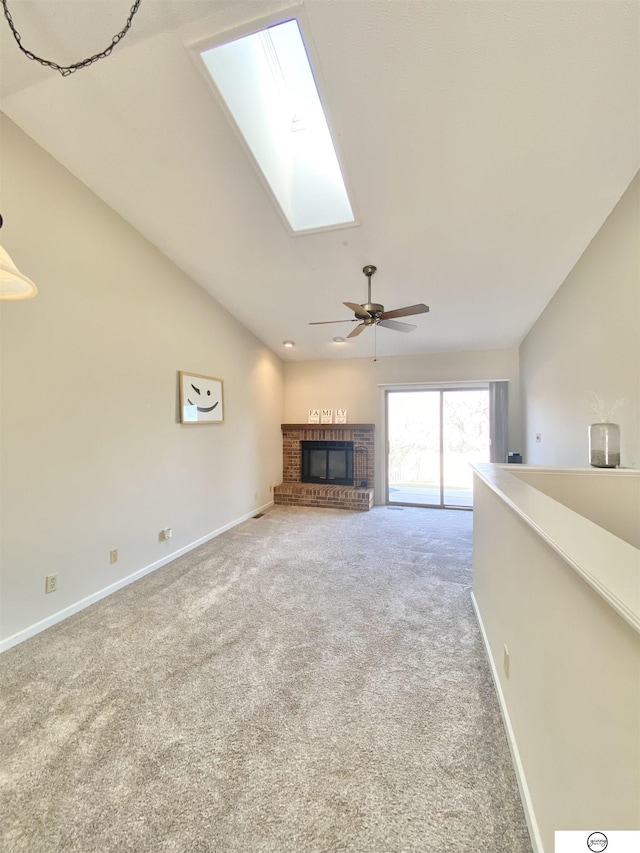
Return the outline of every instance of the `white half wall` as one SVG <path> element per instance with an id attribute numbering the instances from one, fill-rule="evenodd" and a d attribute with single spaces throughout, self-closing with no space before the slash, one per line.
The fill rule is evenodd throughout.
<path id="1" fill-rule="evenodd" d="M 599 420 L 587 405 L 597 394 L 609 409 L 618 400 L 625 400 L 612 419 L 621 426 L 621 467 L 640 468 L 640 175 L 636 175 L 627 190 L 520 346 L 521 383 L 525 437 L 525 462 L 536 465 L 579 466 L 589 465 L 588 424 Z"/>
<path id="2" fill-rule="evenodd" d="M 373 358 L 308 362 L 289 362 L 285 364 L 285 423 L 306 423 L 310 408 L 347 409 L 349 423 L 374 423 L 376 427 L 376 504 L 385 504 L 384 488 L 384 411 L 382 386 L 395 384 L 452 383 L 473 381 L 509 380 L 509 432 L 510 450 L 521 450 L 518 349 L 459 352 L 381 358 L 374 362 Z"/>
<path id="3" fill-rule="evenodd" d="M 477 466 L 488 469 L 503 469 L 496 474 L 474 476 L 473 594 L 509 736 L 532 837 L 537 853 L 554 853 L 554 830 L 601 828 L 636 831 L 640 825 L 640 707 L 638 557 L 638 550 L 504 470 L 507 466 Z M 580 474 L 574 475 L 574 489 L 581 491 Z"/>
<path id="4" fill-rule="evenodd" d="M 2 244 L 20 269 L 37 283 L 39 295 L 30 301 L 1 303 L 1 508 L 0 641 L 45 621 L 230 525 L 270 502 L 270 487 L 280 482 L 282 466 L 283 363 L 204 291 L 0 113 L 2 168 Z M 179 369 L 223 379 L 225 423 L 209 425 L 180 425 L 177 403 Z M 45 575 L 58 574 L 58 591 L 45 596 Z M 174 538 L 159 542 L 159 531 L 171 526 Z M 117 548 L 119 561 L 110 566 L 109 551 Z"/>

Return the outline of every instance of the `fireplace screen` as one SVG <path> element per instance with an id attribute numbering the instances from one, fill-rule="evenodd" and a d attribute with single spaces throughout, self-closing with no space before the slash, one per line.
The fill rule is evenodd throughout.
<path id="1" fill-rule="evenodd" d="M 311 483 L 329 483 L 335 485 L 353 485 L 353 442 L 341 441 L 301 441 L 302 455 L 301 481 Z"/>

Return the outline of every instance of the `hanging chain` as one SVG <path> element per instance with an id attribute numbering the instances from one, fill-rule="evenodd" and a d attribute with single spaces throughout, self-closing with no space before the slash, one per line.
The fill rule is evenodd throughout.
<path id="1" fill-rule="evenodd" d="M 4 14 L 17 44 L 20 49 L 28 58 L 57 71 L 64 77 L 73 73 L 77 70 L 88 66 L 101 59 L 110 55 L 114 48 L 124 37 L 132 25 L 132 21 L 140 5 L 141 0 L 136 0 L 131 8 L 129 16 L 123 29 L 111 39 L 110 45 L 101 52 L 81 61 L 68 66 L 61 66 L 54 62 L 42 58 L 25 48 L 22 44 L 20 35 L 16 29 L 7 5 L 7 0 L 0 0 L 4 8 Z"/>

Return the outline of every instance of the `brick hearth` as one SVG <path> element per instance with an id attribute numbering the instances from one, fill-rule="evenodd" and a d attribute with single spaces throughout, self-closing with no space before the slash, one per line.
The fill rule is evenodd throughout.
<path id="1" fill-rule="evenodd" d="M 337 508 L 353 510 L 367 511 L 373 507 L 375 478 L 374 447 L 375 426 L 371 424 L 323 425 L 293 424 L 282 424 L 283 442 L 283 483 L 274 488 L 274 503 L 279 504 Z M 352 441 L 354 445 L 354 460 L 366 450 L 365 478 L 368 487 L 361 487 L 358 482 L 353 486 L 339 486 L 300 482 L 301 474 L 301 444 L 302 440 L 319 441 Z"/>

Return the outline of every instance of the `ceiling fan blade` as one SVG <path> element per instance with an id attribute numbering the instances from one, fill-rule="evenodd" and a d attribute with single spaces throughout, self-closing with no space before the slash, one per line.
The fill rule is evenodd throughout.
<path id="1" fill-rule="evenodd" d="M 424 304 L 418 304 L 410 306 L 402 308 L 386 311 L 381 315 L 381 319 L 385 320 L 395 318 L 409 316 L 429 312 L 429 307 Z"/>
<path id="2" fill-rule="evenodd" d="M 348 302 L 344 302 L 343 304 L 350 308 L 354 312 L 358 318 L 363 319 L 369 319 L 370 315 L 368 311 L 367 311 L 359 304 Z"/>
<path id="3" fill-rule="evenodd" d="M 412 324 L 402 323 L 392 320 L 386 320 L 382 319 L 384 320 L 379 321 L 378 325 L 398 331 L 405 332 L 410 332 L 416 329 L 418 327 Z"/>
<path id="4" fill-rule="evenodd" d="M 307 323 L 310 325 L 326 324 L 341 323 L 348 322 L 353 323 L 358 321 L 354 318 L 350 319 L 344 319 L 333 321 L 316 321 Z"/>
<path id="5" fill-rule="evenodd" d="M 358 335 L 366 328 L 366 324 L 362 323 L 354 328 L 350 334 L 346 337 L 351 338 L 355 337 Z"/>

